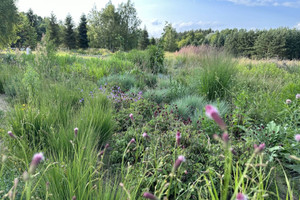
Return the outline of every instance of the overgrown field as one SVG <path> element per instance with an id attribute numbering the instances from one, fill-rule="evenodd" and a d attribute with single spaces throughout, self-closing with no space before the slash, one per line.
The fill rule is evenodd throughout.
<path id="1" fill-rule="evenodd" d="M 159 46 L 151 46 L 144 51 L 117 52 L 104 57 L 81 56 L 68 54 L 57 54 L 45 41 L 34 54 L 26 55 L 19 52 L 2 54 L 0 59 L 0 93 L 5 95 L 10 107 L 7 111 L 0 110 L 0 196 L 4 199 L 125 199 L 232 199 L 276 199 L 299 199 L 300 189 L 300 61 L 288 61 L 235 59 L 220 50 L 204 47 L 190 48 L 183 52 L 165 54 Z"/>

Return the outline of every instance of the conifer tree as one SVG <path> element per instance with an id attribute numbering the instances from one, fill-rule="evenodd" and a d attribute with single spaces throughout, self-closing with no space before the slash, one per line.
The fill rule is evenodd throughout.
<path id="1" fill-rule="evenodd" d="M 56 17 L 54 13 L 51 13 L 51 15 L 47 29 L 47 33 L 49 37 L 49 40 L 53 42 L 55 46 L 59 46 L 60 44 L 60 32 L 59 25 L 58 25 Z"/>
<path id="2" fill-rule="evenodd" d="M 78 42 L 79 48 L 81 48 L 85 49 L 89 47 L 88 43 L 87 30 L 87 19 L 85 15 L 86 14 L 83 14 L 80 19 L 80 23 L 78 29 Z"/>
<path id="3" fill-rule="evenodd" d="M 73 49 L 76 48 L 76 38 L 74 30 L 74 26 L 71 15 L 69 15 L 66 17 L 65 24 L 64 37 L 64 43 L 69 49 Z"/>
<path id="4" fill-rule="evenodd" d="M 143 28 L 145 29 L 141 31 L 141 35 L 140 37 L 138 47 L 139 45 L 139 49 L 143 50 L 146 49 L 149 44 L 150 44 L 148 32 L 146 28 L 146 27 Z"/>

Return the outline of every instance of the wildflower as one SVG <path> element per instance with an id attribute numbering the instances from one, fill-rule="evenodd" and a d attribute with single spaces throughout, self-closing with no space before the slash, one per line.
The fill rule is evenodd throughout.
<path id="1" fill-rule="evenodd" d="M 260 144 L 258 147 L 255 143 L 254 146 L 255 152 L 258 153 L 262 152 L 265 148 L 265 143 Z"/>
<path id="2" fill-rule="evenodd" d="M 8 134 L 10 137 L 15 139 L 17 137 L 11 132 L 13 131 L 8 131 Z"/>
<path id="3" fill-rule="evenodd" d="M 133 137 L 130 142 L 130 144 L 135 143 L 135 139 Z"/>
<path id="4" fill-rule="evenodd" d="M 144 139 L 145 138 L 149 138 L 149 136 L 145 131 L 143 134 Z"/>
<path id="5" fill-rule="evenodd" d="M 73 195 L 72 200 L 76 200 L 77 199 L 75 195 L 74 197 Z"/>
<path id="6" fill-rule="evenodd" d="M 105 146 L 105 148 L 106 150 L 109 146 L 108 142 Z"/>
<path id="7" fill-rule="evenodd" d="M 145 192 L 143 195 L 143 197 L 149 199 L 153 200 L 157 200 L 158 198 L 152 194 L 148 192 Z"/>
<path id="8" fill-rule="evenodd" d="M 207 117 L 209 117 L 209 118 L 214 120 L 224 132 L 226 129 L 226 125 L 220 116 L 218 110 L 214 106 L 210 105 L 206 105 L 205 108 Z"/>
<path id="9" fill-rule="evenodd" d="M 181 155 L 177 157 L 179 158 L 175 161 L 174 168 L 176 170 L 177 170 L 179 166 L 180 166 L 182 162 L 185 162 L 185 157 Z"/>
<path id="10" fill-rule="evenodd" d="M 286 104 L 291 104 L 293 102 L 289 99 L 287 99 L 286 102 Z"/>
<path id="11" fill-rule="evenodd" d="M 176 135 L 176 142 L 179 147 L 180 145 L 181 135 L 182 134 L 178 131 Z"/>
<path id="12" fill-rule="evenodd" d="M 236 197 L 236 200 L 247 200 L 248 199 L 247 196 L 241 193 L 238 193 Z"/>
<path id="13" fill-rule="evenodd" d="M 294 137 L 297 142 L 300 142 L 300 134 L 296 134 L 295 137 Z"/>
<path id="14" fill-rule="evenodd" d="M 297 94 L 296 97 L 296 99 L 300 99 L 300 94 Z"/>
<path id="15" fill-rule="evenodd" d="M 35 169 L 36 169 L 38 164 L 43 160 L 44 160 L 44 156 L 42 152 L 34 154 L 32 161 L 30 165 L 29 173 L 32 174 L 34 173 Z"/>
<path id="16" fill-rule="evenodd" d="M 133 121 L 134 120 L 132 112 L 131 114 L 129 114 L 130 119 Z"/>
<path id="17" fill-rule="evenodd" d="M 76 138 L 78 133 L 78 128 L 76 128 L 78 127 L 74 128 L 74 134 Z"/>

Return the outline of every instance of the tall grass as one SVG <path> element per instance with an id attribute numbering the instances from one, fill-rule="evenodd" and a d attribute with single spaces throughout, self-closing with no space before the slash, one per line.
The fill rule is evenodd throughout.
<path id="1" fill-rule="evenodd" d="M 237 70 L 235 67 L 235 63 L 230 56 L 223 53 L 215 54 L 217 53 L 213 53 L 208 56 L 202 59 L 201 63 L 198 69 L 195 70 L 192 76 L 191 81 L 192 87 L 200 94 L 206 97 L 210 100 L 214 100 L 218 98 L 225 99 L 230 97 L 230 92 L 231 88 L 234 84 L 235 77 Z"/>

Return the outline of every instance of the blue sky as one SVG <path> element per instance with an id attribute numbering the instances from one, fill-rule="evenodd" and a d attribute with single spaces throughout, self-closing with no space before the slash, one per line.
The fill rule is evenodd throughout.
<path id="1" fill-rule="evenodd" d="M 211 28 L 215 30 L 219 30 L 227 28 L 265 29 L 281 27 L 300 28 L 300 0 L 133 0 L 138 13 L 138 17 L 142 20 L 142 29 L 145 24 L 151 36 L 159 37 L 166 21 L 170 22 L 177 31 L 181 31 L 193 29 L 204 29 Z M 77 24 L 82 13 L 87 14 L 95 4 L 99 10 L 104 7 L 108 0 L 29 0 L 18 0 L 17 5 L 20 11 L 26 11 L 31 7 L 36 14 L 43 16 L 49 16 L 52 10 L 59 20 L 64 20 L 67 14 L 70 13 Z M 117 5 L 127 0 L 112 0 L 113 4 Z"/>

